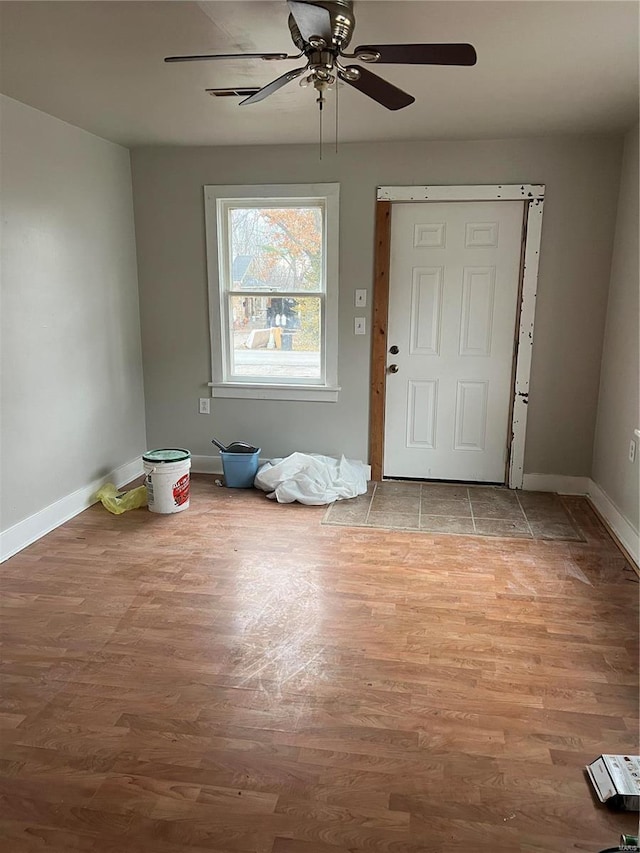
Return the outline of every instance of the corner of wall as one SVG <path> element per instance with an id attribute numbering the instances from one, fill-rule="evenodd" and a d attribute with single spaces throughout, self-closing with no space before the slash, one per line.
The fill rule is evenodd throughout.
<path id="1" fill-rule="evenodd" d="M 640 220 L 638 200 L 640 179 L 638 171 L 639 139 L 638 126 L 634 125 L 625 136 L 621 169 L 614 243 L 612 252 L 605 331 L 600 369 L 599 392 L 593 448 L 590 492 L 595 505 L 631 554 L 637 559 L 638 518 L 640 514 L 640 453 L 636 453 L 635 462 L 629 459 L 630 443 L 634 440 L 638 449 L 636 430 L 640 427 L 639 374 L 639 261 L 638 257 Z"/>
<path id="2" fill-rule="evenodd" d="M 138 457 L 113 470 L 106 476 L 95 480 L 83 487 L 61 498 L 48 506 L 6 529 L 0 535 L 0 562 L 3 562 L 86 509 L 96 502 L 96 493 L 101 486 L 108 482 L 114 483 L 118 488 L 134 480 L 143 474 L 142 458 Z"/>

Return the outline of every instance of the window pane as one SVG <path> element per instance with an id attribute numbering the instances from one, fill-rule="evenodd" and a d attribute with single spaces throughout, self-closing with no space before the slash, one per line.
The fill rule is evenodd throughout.
<path id="1" fill-rule="evenodd" d="M 274 381 L 294 379 L 318 380 L 322 378 L 320 335 L 321 301 L 319 297 L 285 298 L 273 298 L 266 296 L 231 296 L 232 328 L 231 372 L 234 377 L 252 377 Z"/>
<path id="2" fill-rule="evenodd" d="M 228 286 L 233 290 L 319 291 L 323 289 L 322 252 L 322 209 L 319 205 L 310 207 L 230 208 L 229 213 L 231 281 Z"/>

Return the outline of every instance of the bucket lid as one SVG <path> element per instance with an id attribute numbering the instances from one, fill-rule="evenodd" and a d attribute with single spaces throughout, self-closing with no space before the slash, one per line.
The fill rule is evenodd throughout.
<path id="1" fill-rule="evenodd" d="M 142 460 L 150 462 L 169 463 L 183 461 L 189 459 L 191 455 L 189 450 L 176 448 L 169 448 L 165 449 L 160 449 L 149 451 L 142 456 Z"/>

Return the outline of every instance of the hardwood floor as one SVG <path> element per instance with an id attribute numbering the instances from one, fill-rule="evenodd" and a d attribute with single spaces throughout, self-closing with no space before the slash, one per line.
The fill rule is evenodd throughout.
<path id="1" fill-rule="evenodd" d="M 1 569 L 3 633 L 0 784 L 4 852 L 59 851 L 63 853 L 360 853 L 558 853 L 602 850 L 637 827 L 637 815 L 611 813 L 594 801 L 582 769 L 601 752 L 638 752 L 638 583 L 632 572 L 582 498 L 566 499 L 588 542 L 530 541 L 320 526 L 325 508 L 273 505 L 261 493 L 216 489 L 210 477 L 194 477 L 190 510 L 164 518 L 140 509 L 116 518 L 97 505 L 6 562 Z"/>

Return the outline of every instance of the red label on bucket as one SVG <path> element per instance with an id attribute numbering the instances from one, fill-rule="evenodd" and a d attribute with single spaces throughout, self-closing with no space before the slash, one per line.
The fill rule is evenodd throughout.
<path id="1" fill-rule="evenodd" d="M 173 489 L 173 494 L 175 505 L 180 506 L 189 500 L 189 495 L 190 477 L 188 473 L 174 484 Z"/>

